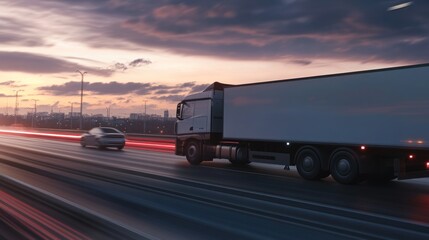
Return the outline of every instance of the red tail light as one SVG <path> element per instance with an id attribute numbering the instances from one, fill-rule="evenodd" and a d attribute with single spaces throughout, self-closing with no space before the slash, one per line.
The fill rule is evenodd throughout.
<path id="1" fill-rule="evenodd" d="M 426 163 L 426 169 L 429 169 L 429 161 L 427 162 Z"/>

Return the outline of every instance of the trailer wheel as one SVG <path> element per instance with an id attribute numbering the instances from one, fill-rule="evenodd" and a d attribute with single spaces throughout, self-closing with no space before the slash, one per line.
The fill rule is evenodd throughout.
<path id="1" fill-rule="evenodd" d="M 334 179 L 338 182 L 344 184 L 353 184 L 358 182 L 359 178 L 359 170 L 358 159 L 352 150 L 339 150 L 335 154 L 331 156 L 330 163 L 331 163 L 330 168 L 331 174 Z"/>
<path id="2" fill-rule="evenodd" d="M 196 141 L 191 141 L 187 144 L 186 149 L 186 157 L 188 162 L 192 165 L 199 165 L 202 161 L 202 153 L 200 144 Z"/>
<path id="3" fill-rule="evenodd" d="M 296 167 L 301 177 L 302 177 L 309 180 L 315 180 L 320 179 L 321 175 L 321 163 L 320 156 L 316 151 L 311 148 L 305 148 L 301 150 L 300 150 L 296 158 Z"/>

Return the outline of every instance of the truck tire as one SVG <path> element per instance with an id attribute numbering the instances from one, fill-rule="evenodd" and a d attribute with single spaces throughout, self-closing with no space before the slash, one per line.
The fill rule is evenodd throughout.
<path id="1" fill-rule="evenodd" d="M 322 173 L 321 168 L 321 163 L 320 156 L 317 151 L 309 147 L 304 147 L 303 149 L 298 152 L 295 163 L 299 174 L 302 177 L 309 180 L 315 180 L 320 179 Z"/>
<path id="2" fill-rule="evenodd" d="M 351 150 L 339 150 L 331 156 L 330 163 L 330 171 L 333 178 L 338 182 L 342 184 L 356 184 L 359 180 L 359 171 L 358 158 L 355 153 Z"/>
<path id="3" fill-rule="evenodd" d="M 242 148 L 238 147 L 236 151 L 237 151 L 233 160 L 231 155 L 230 159 L 229 157 L 228 159 L 232 165 L 233 164 L 235 166 L 244 166 L 249 164 L 250 163 L 248 155 L 247 150 L 246 148 Z"/>
<path id="4" fill-rule="evenodd" d="M 192 165 L 199 165 L 202 161 L 202 153 L 200 144 L 196 141 L 190 141 L 186 146 L 186 157 L 188 162 Z"/>

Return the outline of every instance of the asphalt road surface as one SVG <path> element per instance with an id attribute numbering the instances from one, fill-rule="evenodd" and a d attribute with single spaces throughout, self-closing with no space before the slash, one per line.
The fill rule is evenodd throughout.
<path id="1" fill-rule="evenodd" d="M 203 163 L 199 166 L 190 166 L 183 157 L 176 156 L 172 153 L 126 148 L 122 151 L 80 147 L 78 143 L 14 136 L 0 135 L 0 239 L 217 239 L 429 239 L 429 179 L 418 179 L 392 182 L 385 184 L 366 183 L 350 186 L 337 184 L 329 177 L 321 181 L 307 181 L 300 178 L 295 170 L 286 171 L 280 166 L 253 163 L 245 167 L 234 167 L 226 159 Z"/>

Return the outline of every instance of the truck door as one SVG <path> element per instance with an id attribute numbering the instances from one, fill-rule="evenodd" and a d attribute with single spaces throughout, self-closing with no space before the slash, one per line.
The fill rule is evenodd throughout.
<path id="1" fill-rule="evenodd" d="M 181 108 L 180 119 L 177 123 L 177 131 L 176 129 L 177 134 L 188 134 L 193 132 L 193 118 L 195 107 L 195 102 L 190 101 L 192 102 L 185 102 L 181 103 Z"/>
<path id="2" fill-rule="evenodd" d="M 181 106 L 181 119 L 177 123 L 177 134 L 185 134 L 200 133 L 204 133 L 208 131 L 208 119 L 210 119 L 210 100 L 200 100 L 194 101 L 183 102 Z"/>

